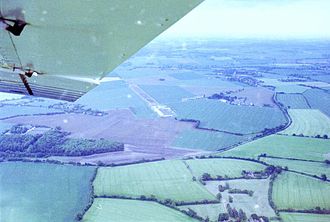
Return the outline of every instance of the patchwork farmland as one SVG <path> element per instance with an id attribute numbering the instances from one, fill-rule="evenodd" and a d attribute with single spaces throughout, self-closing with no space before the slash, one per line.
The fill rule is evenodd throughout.
<path id="1" fill-rule="evenodd" d="M 95 194 L 98 196 L 112 196 L 116 195 L 128 197 L 139 197 L 143 195 L 148 197 L 153 196 L 160 199 L 171 199 L 175 201 L 182 201 L 187 202 L 207 200 L 213 200 L 216 198 L 196 181 L 193 181 L 193 176 L 182 161 L 173 161 L 158 162 L 111 168 L 100 168 L 94 182 Z"/>
<path id="2" fill-rule="evenodd" d="M 315 162 L 300 160 L 292 160 L 277 158 L 273 158 L 261 157 L 260 160 L 274 166 L 280 166 L 284 168 L 286 167 L 290 170 L 309 174 L 313 176 L 315 175 L 321 178 L 323 174 L 330 178 L 330 167 L 324 162 Z"/>
<path id="3" fill-rule="evenodd" d="M 102 80 L 100 85 L 74 103 L 69 103 L 27 96 L 14 96 L 0 94 L 0 135 L 11 125 L 22 135 L 32 133 L 37 137 L 45 131 L 57 129 L 67 132 L 70 139 L 74 139 L 77 143 L 64 145 L 67 151 L 74 150 L 79 144 L 77 138 L 83 138 L 86 146 L 88 140 L 109 140 L 122 143 L 124 149 L 116 152 L 104 152 L 73 156 L 58 156 L 53 151 L 42 157 L 37 152 L 27 157 L 23 151 L 33 149 L 29 141 L 19 147 L 14 142 L 0 151 L 0 221 L 11 222 L 31 221 L 36 222 L 52 221 L 56 222 L 161 221 L 213 222 L 224 221 L 246 221 L 263 222 L 269 221 L 298 222 L 329 222 L 329 180 L 330 140 L 323 136 L 329 134 L 329 46 L 328 42 L 303 42 L 261 41 L 215 40 L 201 41 L 183 40 L 179 42 L 166 41 L 149 45 Z M 157 115 L 150 105 L 150 101 L 169 111 L 170 115 Z M 19 153 L 12 152 L 23 147 L 27 148 Z M 27 132 L 23 131 L 26 124 L 30 127 Z M 6 137 L 10 137 L 12 132 L 6 132 Z"/>
<path id="4" fill-rule="evenodd" d="M 287 123 L 284 115 L 279 109 L 275 108 L 248 106 L 242 106 L 232 105 L 213 100 L 199 99 L 178 103 L 174 103 L 169 105 L 176 114 L 178 119 L 191 119 L 200 121 L 200 127 L 241 134 L 248 134 L 260 132 L 266 128 L 271 129 Z"/>
<path id="5" fill-rule="evenodd" d="M 241 209 L 249 215 L 255 213 L 258 215 L 263 215 L 269 217 L 275 217 L 276 215 L 273 208 L 269 204 L 268 200 L 263 197 L 268 195 L 269 185 L 269 179 L 238 179 L 236 180 L 212 181 L 208 181 L 206 184 L 206 188 L 215 195 L 219 193 L 219 184 L 223 187 L 229 186 L 229 189 L 222 192 L 221 191 L 222 197 L 223 205 L 230 203 L 231 206 L 237 209 Z M 247 190 L 253 192 L 252 195 L 245 194 L 239 193 L 229 193 L 230 189 L 235 190 L 233 189 L 242 190 Z M 231 204 L 229 201 L 229 198 L 233 200 Z"/>
<path id="6" fill-rule="evenodd" d="M 309 90 L 305 91 L 303 95 L 305 96 L 309 103 L 312 109 L 318 109 L 321 111 L 329 117 L 330 117 L 330 105 L 329 107 L 330 101 L 330 93 L 322 90 L 316 89 L 311 89 Z"/>
<path id="7" fill-rule="evenodd" d="M 210 174 L 212 178 L 213 177 L 220 176 L 224 177 L 231 178 L 241 177 L 243 170 L 250 172 L 259 171 L 263 171 L 266 167 L 258 163 L 240 160 L 230 159 L 221 159 L 215 158 L 213 159 L 199 159 L 187 160 L 185 161 L 194 176 L 201 177 L 205 172 Z"/>
<path id="8" fill-rule="evenodd" d="M 286 158 L 296 158 L 305 160 L 309 160 L 324 161 L 326 158 L 326 156 L 329 152 L 330 140 L 328 140 L 313 138 L 297 137 L 278 135 L 271 135 L 239 146 L 232 149 L 228 151 L 223 152 L 218 155 L 223 156 L 233 156 L 247 158 L 253 158 L 257 159 L 260 155 L 265 154 L 268 156 L 272 156 Z"/>

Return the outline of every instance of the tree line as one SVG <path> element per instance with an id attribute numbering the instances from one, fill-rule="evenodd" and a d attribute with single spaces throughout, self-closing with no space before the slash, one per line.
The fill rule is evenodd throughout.
<path id="1" fill-rule="evenodd" d="M 51 129 L 42 134 L 36 133 L 38 134 L 26 133 L 29 129 L 25 126 L 21 125 L 15 125 L 8 131 L 0 135 L 0 157 L 47 157 L 56 155 L 57 156 L 84 156 L 94 154 L 107 152 L 122 151 L 124 150 L 124 144 L 104 139 L 69 138 L 70 133 L 63 131 L 59 128 Z"/>

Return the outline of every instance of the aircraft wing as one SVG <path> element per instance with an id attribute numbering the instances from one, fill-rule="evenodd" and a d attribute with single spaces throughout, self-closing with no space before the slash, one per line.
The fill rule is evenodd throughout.
<path id="1" fill-rule="evenodd" d="M 27 23 L 21 34 L 17 36 L 4 29 L 0 29 L 0 91 L 6 92 L 27 93 L 28 86 L 35 95 L 45 97 L 74 101 L 98 84 L 92 81 L 84 81 L 84 79 L 100 79 L 126 60 L 140 49 L 198 5 L 204 0 L 64 0 L 0 0 L 1 18 L 10 21 L 20 20 Z M 29 79 L 24 76 L 19 77 L 19 72 L 25 70 L 33 71 L 44 75 L 33 76 Z"/>

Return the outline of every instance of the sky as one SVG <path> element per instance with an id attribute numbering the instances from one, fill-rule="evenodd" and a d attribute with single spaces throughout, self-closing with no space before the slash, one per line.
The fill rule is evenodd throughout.
<path id="1" fill-rule="evenodd" d="M 206 0 L 164 33 L 164 37 L 233 37 L 242 38 L 246 37 L 253 38 L 330 38 L 330 0 Z"/>

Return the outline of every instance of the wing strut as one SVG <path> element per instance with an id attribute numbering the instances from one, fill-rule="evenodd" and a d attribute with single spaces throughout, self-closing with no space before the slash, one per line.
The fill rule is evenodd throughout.
<path id="1" fill-rule="evenodd" d="M 33 95 L 33 93 L 31 87 L 30 87 L 26 77 L 24 74 L 19 74 L 20 77 L 23 83 L 29 94 L 29 95 Z"/>

